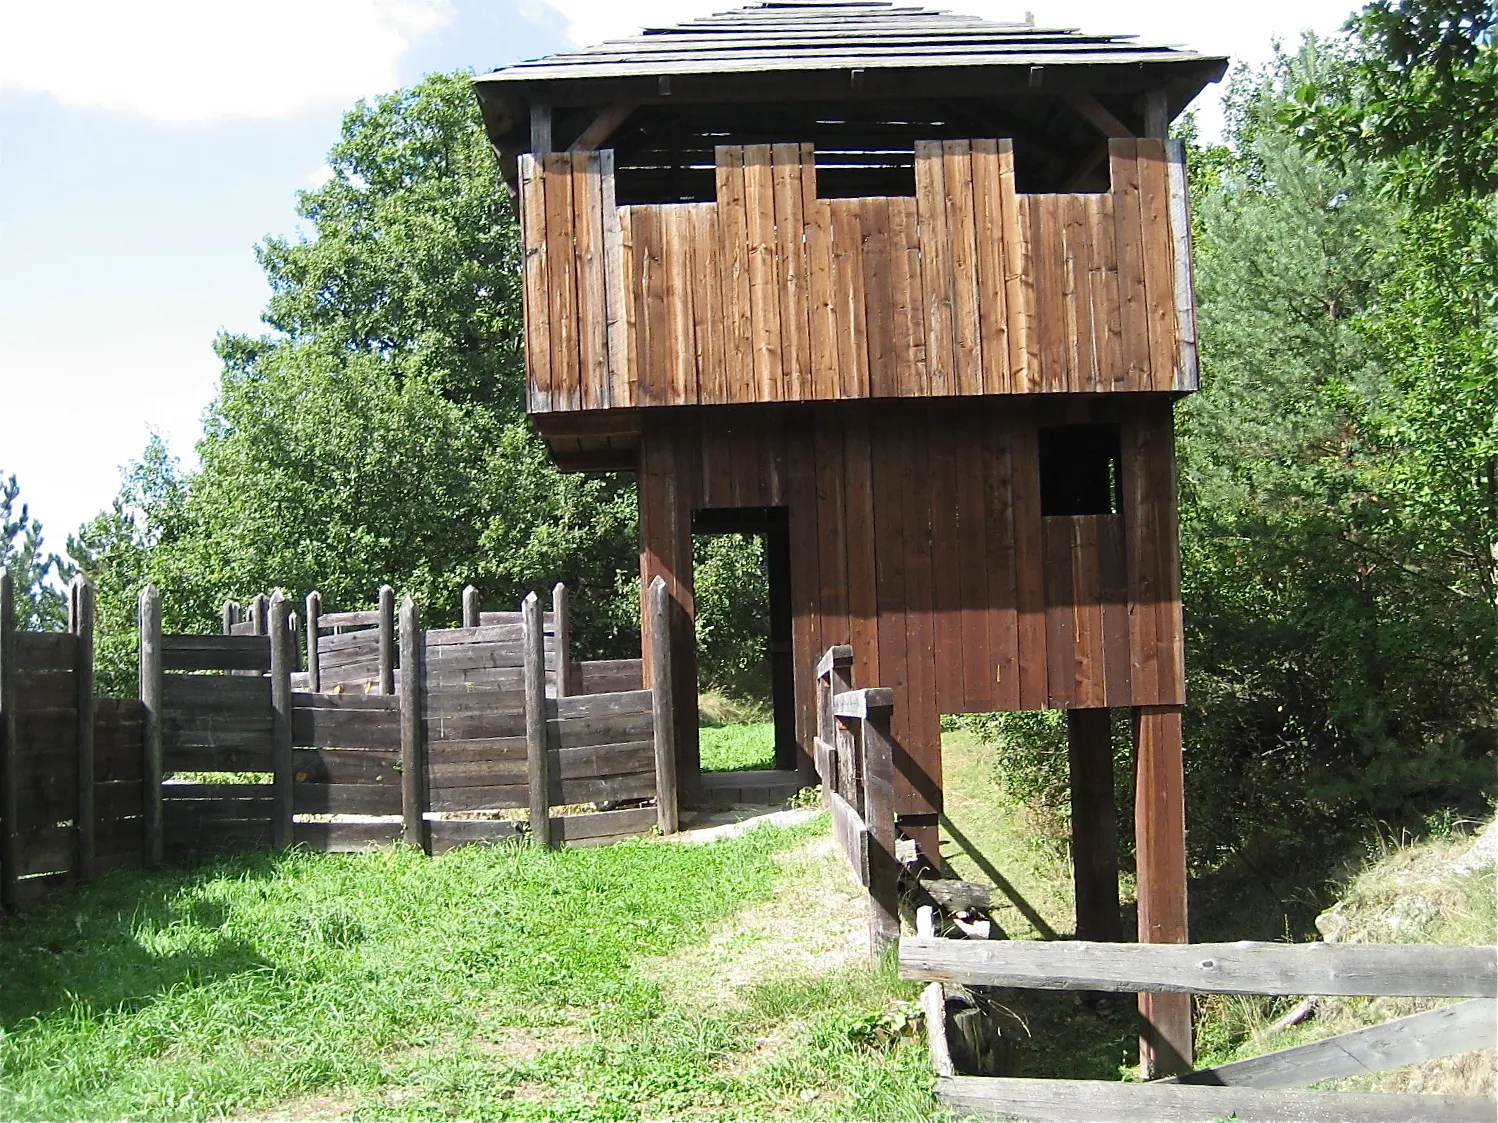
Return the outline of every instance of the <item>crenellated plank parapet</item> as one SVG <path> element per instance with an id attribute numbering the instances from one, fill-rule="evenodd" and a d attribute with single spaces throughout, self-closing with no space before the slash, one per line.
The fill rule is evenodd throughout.
<path id="1" fill-rule="evenodd" d="M 1110 142 L 1111 191 L 1099 194 L 1017 194 L 1008 139 L 916 143 L 914 197 L 818 198 L 814 151 L 805 143 L 718 147 L 716 201 L 615 207 L 612 151 L 582 151 L 521 158 L 529 408 L 536 413 L 637 407 L 886 398 L 1127 391 L 1190 392 L 1198 386 L 1188 218 L 1181 148 L 1176 142 L 1129 138 Z"/>

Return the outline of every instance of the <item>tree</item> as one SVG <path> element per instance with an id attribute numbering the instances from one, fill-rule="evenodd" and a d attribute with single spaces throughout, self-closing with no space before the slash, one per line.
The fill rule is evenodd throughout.
<path id="1" fill-rule="evenodd" d="M 267 239 L 256 250 L 271 286 L 264 336 L 223 335 L 215 342 L 224 370 L 197 449 L 200 467 L 184 475 L 157 444 L 131 469 L 117 504 L 79 532 L 75 555 L 100 584 L 101 628 L 126 636 L 109 657 L 122 683 L 128 675 L 135 590 L 148 579 L 162 588 L 168 627 L 197 631 L 215 626 L 220 603 L 280 587 L 297 598 L 316 586 L 330 609 L 366 606 L 384 581 L 416 596 L 433 623 L 456 622 L 461 586 L 474 582 L 490 606 L 514 606 L 527 591 L 566 581 L 574 590 L 574 645 L 581 654 L 630 654 L 639 623 L 620 610 L 620 596 L 636 572 L 633 489 L 625 478 L 557 474 L 522 411 L 524 381 L 516 211 L 482 129 L 467 75 L 440 75 L 350 111 L 328 159 L 332 174 L 324 186 L 298 194 L 297 211 L 310 230 L 301 240 Z"/>
<path id="2" fill-rule="evenodd" d="M 24 503 L 17 509 L 20 491 L 16 476 L 0 477 L 0 567 L 10 572 L 14 588 L 16 623 L 23 630 L 57 630 L 67 627 L 67 601 L 52 582 L 64 582 L 70 579 L 73 571 L 70 565 L 56 554 L 42 552 L 43 540 L 41 523 L 30 515 L 29 507 Z"/>

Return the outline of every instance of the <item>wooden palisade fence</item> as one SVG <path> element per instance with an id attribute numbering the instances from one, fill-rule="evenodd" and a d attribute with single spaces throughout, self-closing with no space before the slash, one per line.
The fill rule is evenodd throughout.
<path id="1" fill-rule="evenodd" d="M 843 644 L 827 649 L 817 667 L 818 729 L 815 746 L 815 764 L 839 848 L 868 894 L 869 942 L 871 953 L 878 955 L 899 940 L 899 870 L 895 842 L 894 778 L 890 718 L 893 707 L 892 691 L 878 687 L 853 689 L 851 682 L 852 648 Z"/>
<path id="2" fill-rule="evenodd" d="M 1495 949 L 1491 946 L 1227 943 L 1185 945 L 1015 941 L 968 941 L 937 938 L 924 925 L 919 935 L 900 940 L 901 977 L 947 984 L 1136 993 L 1297 994 L 1466 998 L 1461 1002 L 1262 1056 L 1142 1084 L 1097 1081 L 955 1076 L 942 1027 L 930 1032 L 939 1099 L 963 1115 L 1053 1123 L 1153 1120 L 1165 1123 L 1232 1117 L 1243 1123 L 1298 1120 L 1352 1123 L 1489 1123 L 1496 1115 L 1492 1096 L 1363 1094 L 1302 1091 L 1320 1081 L 1369 1074 L 1492 1046 L 1498 1036 Z M 940 999 L 928 989 L 927 1011 L 940 1009 Z"/>
<path id="3" fill-rule="evenodd" d="M 433 854 L 465 842 L 524 836 L 549 845 L 592 845 L 677 826 L 668 644 L 658 644 L 657 687 L 568 694 L 552 673 L 559 648 L 533 593 L 517 614 L 483 614 L 491 621 L 464 628 L 423 630 L 418 608 L 408 597 L 399 612 L 399 666 L 394 665 L 393 594 L 385 590 L 374 614 L 344 614 L 344 626 L 371 626 L 375 692 L 305 689 L 313 675 L 295 672 L 296 644 L 289 602 L 274 593 L 219 636 L 163 633 L 160 594 L 149 586 L 140 595 L 140 691 L 137 699 L 95 698 L 92 677 L 92 589 L 80 578 L 71 589 L 72 627 L 66 634 L 17 631 L 10 580 L 0 572 L 0 897 L 8 907 L 117 865 L 153 865 L 202 853 L 291 846 L 339 852 L 402 839 Z M 628 678 L 613 665 L 594 675 L 584 662 L 574 681 L 595 686 Z M 329 616 L 309 612 L 305 634 L 313 655 Z M 596 803 L 625 804 L 620 810 L 589 811 Z M 245 782 L 244 772 L 269 782 Z"/>

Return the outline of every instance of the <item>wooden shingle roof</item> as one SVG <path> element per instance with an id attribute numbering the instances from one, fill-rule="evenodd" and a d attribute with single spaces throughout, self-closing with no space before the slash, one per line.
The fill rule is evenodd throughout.
<path id="1" fill-rule="evenodd" d="M 1220 58 L 1173 47 L 1138 45 L 1133 36 L 1084 34 L 1078 30 L 993 22 L 975 17 L 878 0 L 771 0 L 668 27 L 648 28 L 642 34 L 513 65 L 479 77 L 479 84 L 496 84 L 818 70 L 947 67 L 1040 67 L 1226 62 Z"/>

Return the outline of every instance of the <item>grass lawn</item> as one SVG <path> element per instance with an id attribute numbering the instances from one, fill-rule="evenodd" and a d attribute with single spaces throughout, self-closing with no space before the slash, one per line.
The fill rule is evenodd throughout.
<path id="1" fill-rule="evenodd" d="M 764 721 L 701 727 L 698 733 L 703 771 L 733 771 L 753 769 L 770 769 L 774 767 L 774 722 Z"/>
<path id="2" fill-rule="evenodd" d="M 821 817 L 801 829 L 768 829 L 704 845 L 644 841 L 596 849 L 544 852 L 518 844 L 464 848 L 432 860 L 402 847 L 354 855 L 249 856 L 160 873 L 118 872 L 20 913 L 0 927 L 0 1119 L 425 1118 L 603 1119 L 676 1118 L 916 1119 L 932 1116 L 929 1063 L 909 1006 L 917 988 L 856 955 L 862 919 L 829 920 L 827 879 L 842 874 L 827 848 L 827 821 Z"/>

